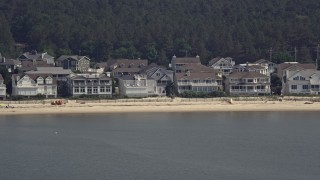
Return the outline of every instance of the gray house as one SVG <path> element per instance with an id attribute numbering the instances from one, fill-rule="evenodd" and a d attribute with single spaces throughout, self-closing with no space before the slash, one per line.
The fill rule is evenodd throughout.
<path id="1" fill-rule="evenodd" d="M 112 85 L 111 78 L 107 76 L 104 74 L 72 74 L 67 77 L 67 84 L 69 93 L 73 96 L 88 95 L 93 95 L 108 96 L 108 97 L 112 96 Z"/>
<path id="2" fill-rule="evenodd" d="M 155 86 L 156 92 L 156 94 L 160 96 L 166 96 L 167 92 L 167 86 L 170 86 L 173 82 L 173 71 L 171 70 L 167 70 L 165 67 L 159 66 L 155 64 L 152 64 L 147 67 L 147 68 L 140 72 L 142 74 L 146 74 L 149 79 L 154 79 L 156 83 L 155 82 L 156 88 Z"/>
<path id="3" fill-rule="evenodd" d="M 229 57 L 225 58 L 224 58 L 219 57 L 215 58 L 209 61 L 208 66 L 211 67 L 216 70 L 220 70 L 223 73 L 221 74 L 226 76 L 228 75 L 232 72 L 233 68 L 233 67 L 235 64 L 235 63 L 232 58 Z"/>
<path id="4" fill-rule="evenodd" d="M 119 78 L 119 91 L 121 96 L 134 97 L 146 97 L 154 95 L 157 95 L 156 82 L 154 79 L 149 79 L 147 75 L 145 74 L 135 74 L 133 75 L 128 75 L 120 77 Z"/>
<path id="5" fill-rule="evenodd" d="M 35 62 L 39 61 L 46 62 L 46 64 L 50 64 L 53 65 L 55 64 L 54 59 L 54 57 L 50 55 L 46 52 L 42 53 L 38 53 L 35 49 L 34 51 L 28 52 L 23 53 L 23 54 L 18 57 L 18 60 L 23 61 L 30 61 L 35 63 Z"/>
<path id="6" fill-rule="evenodd" d="M 86 57 L 87 56 L 69 55 L 62 55 L 57 59 L 56 66 L 62 67 L 65 69 L 70 69 L 73 71 L 87 72 L 90 67 L 90 58 Z"/>

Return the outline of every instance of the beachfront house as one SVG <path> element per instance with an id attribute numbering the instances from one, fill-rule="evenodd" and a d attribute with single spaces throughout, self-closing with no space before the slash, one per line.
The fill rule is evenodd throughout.
<path id="1" fill-rule="evenodd" d="M 187 65 L 179 66 L 179 73 L 175 73 L 174 77 L 174 81 L 176 89 L 179 94 L 188 91 L 200 92 L 205 93 L 209 93 L 215 91 L 219 91 L 223 89 L 222 86 L 222 75 L 220 71 L 217 71 L 212 68 L 205 66 L 201 64 L 185 64 Z"/>
<path id="2" fill-rule="evenodd" d="M 181 67 L 187 65 L 197 65 L 195 64 L 201 65 L 200 57 L 198 56 L 194 57 L 196 58 L 191 57 L 187 57 L 179 58 L 175 56 L 173 56 L 171 62 L 170 66 L 171 66 L 173 71 L 175 72 L 173 73 L 181 73 L 182 71 Z"/>
<path id="3" fill-rule="evenodd" d="M 145 74 L 135 74 L 133 75 L 127 75 L 120 77 L 119 78 L 119 92 L 121 96 L 130 97 L 146 97 L 155 95 L 159 95 L 157 93 L 156 84 L 157 82 L 153 79 L 149 79 L 147 75 Z"/>
<path id="4" fill-rule="evenodd" d="M 13 75 L 12 76 L 12 96 L 27 96 L 27 97 L 39 95 L 43 95 L 47 97 L 57 97 L 57 84 L 56 80 L 54 80 L 51 74 L 15 74 Z"/>
<path id="5" fill-rule="evenodd" d="M 53 65 L 55 64 L 54 57 L 50 55 L 46 52 L 42 53 L 38 53 L 35 49 L 34 51 L 28 52 L 26 52 L 19 56 L 18 59 L 19 60 L 22 62 L 25 61 L 30 61 L 34 63 L 39 62 L 46 62 L 44 63 Z"/>
<path id="6" fill-rule="evenodd" d="M 98 64 L 100 68 L 105 68 L 105 71 L 110 72 L 113 77 L 117 78 L 123 76 L 128 76 L 136 74 L 140 72 L 140 71 L 148 66 L 148 60 L 142 59 L 110 59 L 112 60 L 108 60 L 107 63 L 104 63 Z"/>
<path id="7" fill-rule="evenodd" d="M 67 81 L 67 76 L 68 76 L 73 73 L 70 69 L 64 69 L 61 67 L 36 67 L 36 69 L 34 70 L 28 71 L 24 73 L 26 74 L 30 74 L 34 75 L 41 74 L 51 74 L 54 79 L 58 81 Z"/>
<path id="8" fill-rule="evenodd" d="M 262 95 L 269 94 L 271 93 L 270 84 L 270 77 L 264 74 L 263 74 L 256 72 L 248 71 L 244 71 L 246 72 L 234 72 L 227 76 L 225 82 L 225 91 L 231 95 Z"/>
<path id="9" fill-rule="evenodd" d="M 67 85 L 69 93 L 73 96 L 88 95 L 94 95 L 111 97 L 112 95 L 112 82 L 111 78 L 104 74 L 92 74 L 85 73 L 81 74 L 72 74 L 67 77 Z"/>
<path id="10" fill-rule="evenodd" d="M 166 69 L 165 67 L 159 66 L 153 63 L 154 64 L 151 64 L 139 73 L 144 74 L 146 74 L 148 78 L 148 79 L 152 79 L 155 80 L 155 94 L 159 96 L 166 96 L 168 88 L 173 85 L 173 71 L 171 70 Z"/>
<path id="11" fill-rule="evenodd" d="M 316 70 L 316 65 L 311 63 L 303 64 L 296 62 L 285 62 L 277 65 L 276 74 L 282 81 L 282 82 L 287 78 L 286 75 L 286 71 L 304 70 Z"/>
<path id="12" fill-rule="evenodd" d="M 208 66 L 218 71 L 220 70 L 222 74 L 222 75 L 226 76 L 228 75 L 232 72 L 233 68 L 234 64 L 235 66 L 235 61 L 230 57 L 223 58 L 219 57 L 216 57 L 209 61 Z"/>
<path id="13" fill-rule="evenodd" d="M 315 94 L 319 95 L 320 93 L 320 71 L 316 70 L 288 70 L 284 71 L 286 79 L 284 79 L 282 86 L 283 87 L 282 92 L 284 95 L 295 94 Z"/>
<path id="14" fill-rule="evenodd" d="M 86 57 L 87 56 L 71 55 L 63 55 L 59 57 L 56 62 L 56 66 L 61 67 L 63 67 L 63 69 L 69 69 L 73 71 L 78 71 L 82 73 L 83 73 L 87 72 L 90 67 L 90 58 Z"/>
<path id="15" fill-rule="evenodd" d="M 6 95 L 6 85 L 4 84 L 4 80 L 1 74 L 0 75 L 0 99 L 3 99 L 1 100 L 5 99 Z"/>

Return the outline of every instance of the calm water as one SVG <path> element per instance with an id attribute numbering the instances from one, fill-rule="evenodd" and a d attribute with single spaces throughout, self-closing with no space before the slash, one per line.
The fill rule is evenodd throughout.
<path id="1" fill-rule="evenodd" d="M 87 115 L 47 115 L 25 116 L 0 116 L 0 180 L 102 180 L 117 179 L 122 180 L 131 179 L 144 180 L 165 179 L 184 180 L 207 179 L 242 180 L 320 180 L 320 112 L 216 112 L 214 113 L 145 113 L 123 114 Z"/>

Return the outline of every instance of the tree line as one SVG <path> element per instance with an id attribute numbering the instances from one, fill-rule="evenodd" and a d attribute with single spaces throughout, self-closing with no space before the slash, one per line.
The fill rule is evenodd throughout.
<path id="1" fill-rule="evenodd" d="M 270 50 L 272 46 L 272 58 L 273 62 L 292 61 L 296 58 L 301 62 L 313 62 L 316 57 L 316 47 L 320 39 L 320 1 L 316 0 L 299 1 L 295 0 L 196 0 L 64 0 L 27 0 L 1 0 L 0 5 L 0 52 L 4 55 L 14 57 L 24 51 L 36 49 L 40 51 L 45 51 L 57 57 L 63 54 L 76 54 L 89 56 L 96 61 L 105 61 L 111 58 L 127 58 L 131 59 L 142 58 L 161 64 L 167 64 L 173 55 L 182 57 L 200 55 L 202 62 L 205 63 L 212 58 L 218 56 L 231 56 L 239 63 L 270 57 Z"/>

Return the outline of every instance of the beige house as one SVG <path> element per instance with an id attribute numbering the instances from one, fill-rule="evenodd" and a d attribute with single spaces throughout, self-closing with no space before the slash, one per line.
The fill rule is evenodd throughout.
<path id="1" fill-rule="evenodd" d="M 225 91 L 231 95 L 256 95 L 269 94 L 271 93 L 270 84 L 270 77 L 266 75 L 256 72 L 233 72 L 233 73 L 226 77 L 225 84 Z"/>
<path id="2" fill-rule="evenodd" d="M 178 92 L 178 93 L 182 93 L 186 91 L 190 91 L 201 92 L 207 93 L 219 90 L 222 90 L 222 76 L 220 72 L 208 67 L 201 64 L 185 64 L 187 65 L 179 66 L 179 71 L 175 73 L 174 78 L 175 86 Z"/>
<path id="3" fill-rule="evenodd" d="M 39 95 L 44 95 L 47 97 L 57 97 L 57 84 L 56 80 L 54 80 L 51 74 L 39 74 L 35 75 L 27 74 L 14 74 L 12 77 L 12 95 L 15 96 L 29 96 L 27 97 Z"/>
<path id="4" fill-rule="evenodd" d="M 173 69 L 174 73 L 178 73 L 182 72 L 181 67 L 187 65 L 194 65 L 196 64 L 201 65 L 200 57 L 198 56 L 194 57 L 196 58 L 188 57 L 178 58 L 175 56 L 173 56 L 171 63 L 172 71 Z"/>

